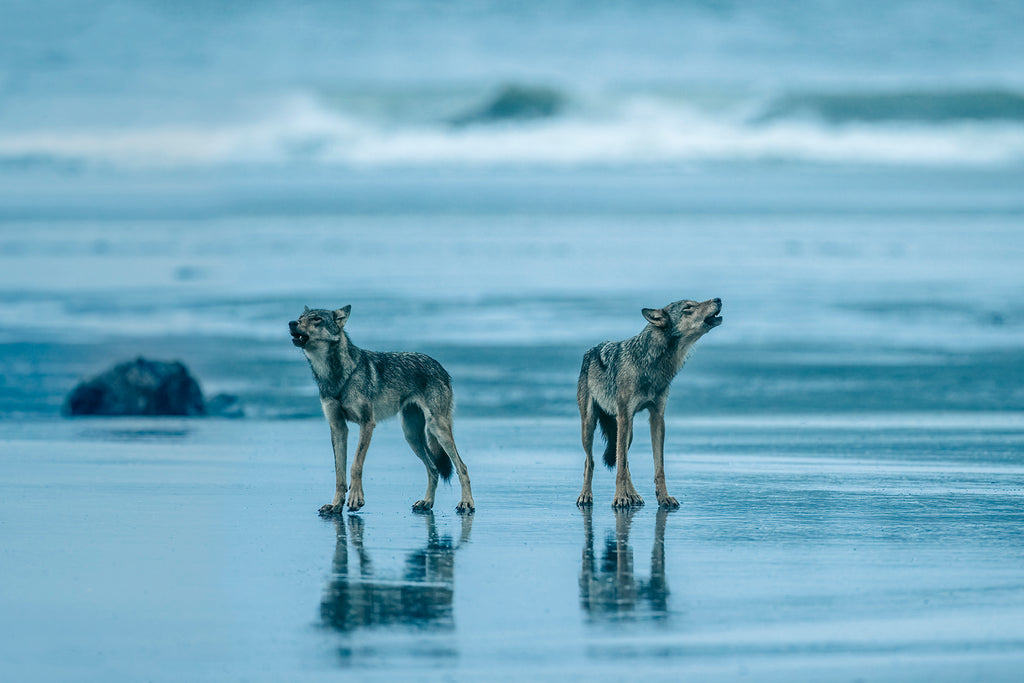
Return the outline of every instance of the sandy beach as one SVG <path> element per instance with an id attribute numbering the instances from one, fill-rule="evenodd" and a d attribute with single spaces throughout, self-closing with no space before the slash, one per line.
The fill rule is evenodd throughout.
<path id="1" fill-rule="evenodd" d="M 758 417 L 669 422 L 668 481 L 683 507 L 668 514 L 651 505 L 626 513 L 611 510 L 612 476 L 598 471 L 592 512 L 574 506 L 582 460 L 574 420 L 461 420 L 456 429 L 474 481 L 478 509 L 471 517 L 454 514 L 458 487 L 441 487 L 433 514 L 411 512 L 426 478 L 393 423 L 379 428 L 367 465 L 365 510 L 333 520 L 315 513 L 330 491 L 332 476 L 323 421 L 84 420 L 4 426 L 2 595 L 4 676 L 19 680 L 323 680 L 343 675 L 381 681 L 413 676 L 430 680 L 615 680 L 699 678 L 721 680 L 1014 680 L 1024 662 L 1024 587 L 1019 539 L 1022 519 L 1024 422 L 1016 415 L 952 414 L 935 416 Z M 632 470 L 642 494 L 651 497 L 649 447 L 638 434 Z"/>
<path id="2" fill-rule="evenodd" d="M 1019 302 L 1021 238 L 1014 211 L 993 210 L 987 192 L 967 188 L 945 197 L 974 209 L 934 213 L 927 198 L 850 214 L 836 197 L 851 177 L 878 208 L 886 201 L 873 173 L 828 176 L 834 194 L 824 214 L 765 197 L 755 212 L 733 214 L 728 181 L 715 185 L 717 209 L 708 215 L 685 203 L 661 215 L 631 209 L 628 187 L 603 196 L 616 213 L 571 209 L 524 214 L 460 212 L 171 217 L 158 221 L 116 218 L 11 220 L 0 243 L 0 482 L 2 677 L 14 680 L 441 680 L 982 680 L 1015 681 L 1024 662 L 1024 563 L 1021 557 L 1024 328 Z M 420 350 L 437 358 L 454 377 L 456 440 L 470 470 L 477 510 L 470 518 L 455 514 L 458 487 L 441 487 L 432 516 L 410 511 L 426 487 L 424 472 L 393 422 L 377 426 L 367 462 L 364 510 L 325 521 L 315 511 L 331 499 L 334 476 L 328 434 L 308 365 L 289 339 L 287 324 L 306 305 L 337 306 L 353 304 L 348 333 L 362 348 Z M 641 307 L 689 296 L 721 296 L 725 322 L 703 338 L 674 383 L 667 410 L 666 469 L 677 512 L 657 513 L 646 416 L 637 418 L 630 470 L 648 505 L 630 513 L 612 512 L 612 475 L 597 471 L 592 512 L 576 509 L 584 465 L 574 391 L 582 352 L 603 339 L 624 339 L 642 328 Z M 60 407 L 76 382 L 138 355 L 186 363 L 208 396 L 225 391 L 240 397 L 244 419 L 66 419 Z M 672 255 L 696 249 L 700 259 L 652 268 L 652 244 Z M 498 180 L 490 187 L 501 206 L 526 195 Z M 813 172 L 803 168 L 783 181 L 794 191 Z M 933 177 L 907 172 L 911 184 Z"/>

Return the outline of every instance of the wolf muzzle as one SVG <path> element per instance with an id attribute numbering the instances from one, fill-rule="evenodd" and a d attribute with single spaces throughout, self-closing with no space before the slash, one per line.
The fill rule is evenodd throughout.
<path id="1" fill-rule="evenodd" d="M 298 322 L 296 321 L 290 321 L 289 324 L 290 333 L 292 337 L 292 343 L 299 348 L 304 347 L 309 340 L 309 336 L 297 330 Z"/>
<path id="2" fill-rule="evenodd" d="M 721 324 L 723 320 L 721 316 L 719 315 L 722 309 L 722 303 L 720 297 L 713 300 L 716 306 L 714 312 L 704 318 L 704 322 L 709 328 L 713 328 Z"/>

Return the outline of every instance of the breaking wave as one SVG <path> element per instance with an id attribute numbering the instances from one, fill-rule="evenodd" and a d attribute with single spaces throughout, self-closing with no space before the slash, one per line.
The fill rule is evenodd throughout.
<path id="1" fill-rule="evenodd" d="M 249 117 L 149 121 L 132 125 L 87 125 L 56 128 L 32 127 L 0 133 L 0 162 L 5 165 L 66 164 L 162 167 L 287 164 L 320 164 L 354 166 L 501 165 L 592 165 L 786 161 L 843 164 L 999 166 L 1024 163 L 1024 95 L 1005 91 L 860 93 L 844 94 L 800 93 L 769 97 L 724 92 L 634 91 L 615 93 L 574 93 L 544 87 L 510 86 L 491 92 L 347 93 L 313 92 L 290 93 L 252 107 Z"/>

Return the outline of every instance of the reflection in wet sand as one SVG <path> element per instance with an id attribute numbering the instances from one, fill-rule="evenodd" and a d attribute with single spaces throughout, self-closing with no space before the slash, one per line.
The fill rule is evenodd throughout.
<path id="1" fill-rule="evenodd" d="M 424 517 L 427 533 L 427 546 L 408 554 L 400 571 L 379 570 L 373 563 L 364 545 L 364 520 L 351 514 L 346 522 L 339 516 L 335 521 L 337 539 L 331 578 L 325 590 L 320 609 L 322 623 L 326 626 L 347 633 L 361 629 L 396 626 L 407 626 L 416 629 L 453 629 L 454 558 L 457 547 L 449 536 L 438 536 L 433 513 L 425 513 Z M 472 524 L 472 515 L 463 515 L 460 543 L 468 542 Z M 350 566 L 350 549 L 354 550 L 357 566 Z"/>
<path id="2" fill-rule="evenodd" d="M 615 531 L 607 536 L 603 554 L 599 563 L 595 555 L 592 519 L 592 508 L 582 508 L 585 542 L 582 554 L 582 567 L 579 582 L 581 606 L 591 620 L 611 620 L 641 616 L 662 620 L 668 615 L 667 600 L 669 592 L 666 581 L 664 540 L 666 519 L 669 513 L 666 509 L 659 509 L 656 517 L 655 536 L 651 554 L 651 575 L 649 580 L 638 580 L 634 573 L 633 550 L 629 543 L 630 526 L 636 510 L 632 508 L 615 510 Z"/>

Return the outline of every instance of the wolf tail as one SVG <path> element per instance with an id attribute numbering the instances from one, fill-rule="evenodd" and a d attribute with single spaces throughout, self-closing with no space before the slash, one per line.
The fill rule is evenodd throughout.
<path id="1" fill-rule="evenodd" d="M 603 436 L 606 441 L 606 446 L 603 457 L 604 462 L 608 468 L 615 468 L 616 462 L 617 426 L 615 417 L 604 411 L 594 402 L 593 409 L 596 411 L 599 425 Z"/>
<path id="2" fill-rule="evenodd" d="M 453 464 L 449 455 L 432 436 L 428 440 L 430 454 L 441 478 L 446 481 L 450 480 L 453 470 Z"/>
<path id="3" fill-rule="evenodd" d="M 418 405 L 410 404 L 402 408 L 402 424 L 407 440 L 414 451 L 423 459 L 429 458 L 430 463 L 435 467 L 440 477 L 447 481 L 450 479 L 453 469 L 453 464 L 448 454 L 443 448 L 427 426 L 425 416 L 422 409 Z"/>

